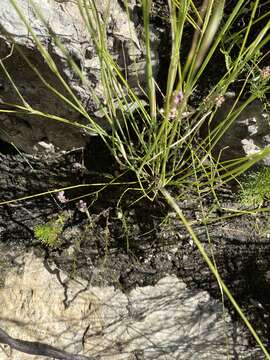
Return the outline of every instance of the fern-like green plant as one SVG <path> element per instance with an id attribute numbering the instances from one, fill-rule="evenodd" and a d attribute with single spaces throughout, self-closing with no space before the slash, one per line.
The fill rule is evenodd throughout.
<path id="1" fill-rule="evenodd" d="M 61 244 L 60 238 L 60 234 L 62 233 L 64 225 L 64 220 L 62 215 L 61 216 L 60 214 L 56 220 L 52 220 L 47 223 L 38 225 L 34 228 L 34 232 L 35 236 L 39 242 L 40 241 L 43 244 L 51 248 L 59 248 Z"/>
<path id="2" fill-rule="evenodd" d="M 270 167 L 266 167 L 259 171 L 254 171 L 249 174 L 245 178 L 242 183 L 242 189 L 239 194 L 239 197 L 242 204 L 249 206 L 259 207 L 262 206 L 264 201 L 270 199 Z"/>

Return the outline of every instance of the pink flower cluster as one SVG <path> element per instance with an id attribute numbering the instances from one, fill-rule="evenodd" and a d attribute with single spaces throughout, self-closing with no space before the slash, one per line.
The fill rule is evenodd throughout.
<path id="1" fill-rule="evenodd" d="M 66 197 L 64 191 L 60 191 L 59 193 L 58 191 L 56 198 L 57 196 L 57 198 L 60 203 L 67 203 L 69 201 Z M 78 210 L 82 212 L 86 212 L 88 211 L 86 202 L 85 202 L 82 200 L 80 200 L 77 204 L 77 206 Z"/>
<path id="2" fill-rule="evenodd" d="M 263 80 L 267 79 L 270 75 L 270 66 L 267 66 L 263 68 L 260 73 L 261 77 Z"/>
<path id="3" fill-rule="evenodd" d="M 57 193 L 57 198 L 60 203 L 67 203 L 68 201 L 68 200 L 65 196 L 64 191 L 61 191 Z"/>
<path id="4" fill-rule="evenodd" d="M 86 212 L 87 210 L 87 206 L 86 202 L 85 202 L 82 200 L 81 199 L 77 205 L 78 210 L 82 212 Z"/>

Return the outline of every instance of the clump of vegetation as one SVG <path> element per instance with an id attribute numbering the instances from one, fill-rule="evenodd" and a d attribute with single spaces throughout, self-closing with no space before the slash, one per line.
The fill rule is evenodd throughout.
<path id="1" fill-rule="evenodd" d="M 55 88 L 39 72 L 32 60 L 22 53 L 22 57 L 47 88 L 62 101 L 63 105 L 77 111 L 87 124 L 76 123 L 57 115 L 41 111 L 30 104 L 9 72 L 4 59 L 0 60 L 0 67 L 18 95 L 20 100 L 17 104 L 1 103 L 1 112 L 12 112 L 67 123 L 99 136 L 107 146 L 122 172 L 112 180 L 96 184 L 80 185 L 92 187 L 90 195 L 97 195 L 108 186 L 125 185 L 128 189 L 122 193 L 120 201 L 130 191 L 136 191 L 139 199 L 145 197 L 152 201 L 162 197 L 182 223 L 215 277 L 222 291 L 228 298 L 269 360 L 270 355 L 255 331 L 222 280 L 215 264 L 210 258 L 193 229 L 190 221 L 181 209 L 173 189 L 179 189 L 180 197 L 188 191 L 197 193 L 199 197 L 210 193 L 216 198 L 216 189 L 243 173 L 270 153 L 270 147 L 248 157 L 221 162 L 213 156 L 216 145 L 233 122 L 246 107 L 258 98 L 263 99 L 268 90 L 269 68 L 263 66 L 264 50 L 269 39 L 270 22 L 265 23 L 265 16 L 270 14 L 261 15 L 263 2 L 259 0 L 252 1 L 236 0 L 229 12 L 224 1 L 205 0 L 201 8 L 192 0 L 168 0 L 171 45 L 166 85 L 161 90 L 155 79 L 152 59 L 151 16 L 152 0 L 140 0 L 140 6 L 142 11 L 146 59 L 146 85 L 138 82 L 144 96 L 139 96 L 126 79 L 127 68 L 120 66 L 110 52 L 108 46 L 110 1 L 101 16 L 97 0 L 79 0 L 75 1 L 99 60 L 100 76 L 104 98 L 100 98 L 99 94 L 92 86 L 82 70 L 68 53 L 58 36 L 53 31 L 33 0 L 28 0 L 38 19 L 47 27 L 51 38 L 68 62 L 72 71 L 89 90 L 89 96 L 94 100 L 106 124 L 104 128 L 97 124 L 94 118 L 63 77 L 47 46 L 42 43 L 17 0 L 9 0 L 50 70 L 61 86 Z M 201 85 L 203 77 L 215 61 L 214 55 L 220 52 L 225 56 L 224 72 L 217 77 L 202 102 L 191 111 L 192 98 Z M 36 228 L 35 233 L 38 240 L 50 247 L 58 247 L 63 224 L 59 219 Z M 225 99 L 225 95 L 238 82 L 236 101 L 226 117 L 213 131 L 210 126 L 217 110 Z M 189 42 L 184 31 L 190 28 L 194 33 L 186 57 L 183 52 Z M 86 205 L 82 200 L 77 208 L 91 219 Z M 120 177 L 128 172 L 133 175 L 131 181 L 127 183 Z M 201 140 L 200 131 L 203 126 L 209 128 L 207 136 Z M 128 0 L 124 0 L 122 3 L 130 19 L 130 9 Z M 61 188 L 58 200 L 63 203 L 67 201 Z M 237 102 L 246 94 L 251 94 L 239 107 Z M 239 32 L 237 23 L 242 19 L 243 27 Z M 268 193 L 261 190 L 257 192 L 264 197 Z M 132 111 L 134 107 L 138 110 L 136 117 Z M 254 201 L 254 184 L 251 194 Z M 262 190 L 265 185 L 256 185 Z M 59 88 L 64 89 L 63 93 L 59 93 Z M 55 189 L 47 193 L 56 193 Z M 22 199 L 40 195 L 36 194 Z M 136 70 L 138 64 L 134 62 Z M 253 30 L 260 28 L 258 32 Z"/>
<path id="2" fill-rule="evenodd" d="M 61 243 L 60 236 L 63 230 L 64 225 L 65 221 L 64 222 L 64 217 L 61 213 L 56 220 L 52 220 L 44 224 L 38 225 L 37 225 L 34 230 L 35 237 L 36 237 L 38 241 L 47 246 L 55 249 L 60 247 Z"/>
<path id="3" fill-rule="evenodd" d="M 259 207 L 263 205 L 264 201 L 270 199 L 270 168 L 266 167 L 260 171 L 255 171 L 250 173 L 243 181 L 242 185 L 242 189 L 239 195 L 240 200 L 242 204 L 249 206 Z"/>

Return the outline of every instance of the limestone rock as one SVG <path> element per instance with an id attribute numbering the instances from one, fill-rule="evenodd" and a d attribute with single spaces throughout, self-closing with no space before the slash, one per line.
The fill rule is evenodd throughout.
<path id="1" fill-rule="evenodd" d="M 29 0 L 17 0 L 18 4 L 38 39 L 46 48 L 59 70 L 61 75 L 72 91 L 94 120 L 105 126 L 106 122 L 97 116 L 98 106 L 91 93 L 92 89 L 100 100 L 104 102 L 104 91 L 101 81 L 101 72 L 96 51 L 78 7 L 74 1 L 47 0 L 42 1 L 34 0 L 33 4 L 38 7 L 44 18 L 43 23 Z M 16 12 L 10 0 L 1 0 L 0 25 L 0 57 L 16 86 L 26 102 L 34 109 L 67 119 L 74 123 L 81 123 L 88 126 L 89 122 L 75 107 L 63 102 L 37 75 L 21 55 L 21 52 L 40 73 L 44 80 L 57 91 L 65 96 L 77 106 L 76 102 L 70 93 L 57 78 L 40 53 L 29 31 Z M 34 114 L 30 116 L 22 112 L 0 115 L 0 138 L 8 142 L 12 142 L 22 150 L 29 153 L 47 151 L 38 143 L 46 143 L 48 147 L 57 150 L 66 150 L 83 146 L 88 142 L 90 136 L 87 129 L 73 126 L 48 118 L 41 117 Z M 107 21 L 108 48 L 113 58 L 117 62 L 121 69 L 125 67 L 125 73 L 130 84 L 137 93 L 141 93 L 138 81 L 144 89 L 145 79 L 145 51 L 142 39 L 139 35 L 138 24 L 133 23 L 135 1 L 129 2 L 130 17 L 126 12 L 120 1 L 112 0 L 108 9 L 106 0 L 96 2 L 101 21 Z M 0 102 L 13 103 L 23 105 L 18 93 L 8 80 L 2 68 L 0 66 Z M 44 23 L 50 27 L 52 33 L 58 37 L 64 46 L 67 52 L 82 71 L 87 81 L 87 85 L 83 84 L 69 67 L 67 57 L 56 45 L 53 39 Z M 158 65 L 157 53 L 153 50 L 153 62 L 156 70 Z M 157 49 L 158 40 L 153 30 L 153 48 Z M 106 10 L 109 14 L 106 20 Z M 13 41 L 17 46 L 12 46 Z"/>
<path id="2" fill-rule="evenodd" d="M 232 327 L 229 316 L 225 313 L 226 323 L 224 323 L 222 305 L 209 297 L 208 292 L 188 289 L 185 284 L 173 276 L 167 276 L 160 280 L 155 286 L 139 287 L 126 294 L 111 287 L 93 287 L 82 279 L 71 280 L 58 269 L 45 266 L 41 259 L 36 257 L 32 252 L 17 259 L 18 266 L 7 275 L 5 284 L 0 290 L 1 328 L 13 337 L 31 341 L 40 341 L 73 353 L 97 357 L 102 360 L 109 359 L 114 360 L 147 359 L 164 360 L 168 358 L 194 360 L 205 359 L 218 360 L 227 359 L 227 354 L 238 354 L 240 359 L 247 359 L 243 346 L 235 347 L 236 339 L 232 340 Z M 41 360 L 41 358 L 24 354 L 0 345 L 1 359 L 20 360 Z M 226 347 L 225 327 L 229 340 L 229 348 Z M 239 332 L 234 328 L 234 335 Z"/>
<path id="3" fill-rule="evenodd" d="M 215 151 L 217 155 L 223 160 L 228 160 L 254 154 L 270 146 L 270 115 L 265 111 L 262 101 L 256 100 L 244 108 L 224 134 L 217 144 Z M 215 115 L 212 125 L 214 127 L 219 125 L 229 113 L 233 105 L 235 100 L 228 98 Z M 263 161 L 265 165 L 270 165 L 270 154 Z M 234 108 L 236 110 L 241 103 Z"/>

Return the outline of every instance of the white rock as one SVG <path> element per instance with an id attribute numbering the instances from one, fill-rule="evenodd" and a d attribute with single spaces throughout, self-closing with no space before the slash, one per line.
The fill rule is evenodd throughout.
<path id="1" fill-rule="evenodd" d="M 99 355 L 101 360 L 129 360 L 137 353 L 143 354 L 144 359 L 162 360 L 169 359 L 194 360 L 218 360 L 227 359 L 227 353 L 232 354 L 231 324 L 227 324 L 229 343 L 229 349 L 226 348 L 226 338 L 222 307 L 220 303 L 210 298 L 208 292 L 188 289 L 185 284 L 173 276 L 167 276 L 160 280 L 155 286 L 139 287 L 126 294 L 111 287 L 88 287 L 86 282 L 80 279 L 70 281 L 59 271 L 60 278 L 67 288 L 65 299 L 65 290 L 56 276 L 47 271 L 41 260 L 30 253 L 16 260 L 25 263 L 23 272 L 17 273 L 15 269 L 8 274 L 4 287 L 0 289 L 1 328 L 13 337 L 31 341 L 41 341 L 67 351 L 92 356 Z M 40 360 L 43 358 L 28 355 L 0 346 L 0 360 Z M 239 346 L 234 352 L 239 352 L 239 359 L 246 359 Z M 226 323 L 230 320 L 226 314 Z"/>
<path id="2" fill-rule="evenodd" d="M 100 108 L 91 92 L 93 90 L 103 103 L 105 91 L 101 81 L 101 71 L 93 41 L 89 33 L 75 1 L 33 0 L 34 7 L 29 0 L 16 0 L 26 19 L 32 27 L 37 38 L 49 52 L 62 76 L 92 118 L 103 126 L 111 126 L 105 120 L 94 115 Z M 89 121 L 82 116 L 80 112 L 58 98 L 37 76 L 21 57 L 17 49 L 11 47 L 10 36 L 37 69 L 46 81 L 70 100 L 75 102 L 54 75 L 39 52 L 31 34 L 13 7 L 11 0 L 1 0 L 0 23 L 0 59 L 5 58 L 4 63 L 14 82 L 27 103 L 34 109 L 89 126 Z M 145 69 L 145 50 L 142 38 L 138 36 L 139 31 L 117 0 L 110 0 L 109 5 L 107 0 L 99 0 L 96 5 L 100 15 L 101 23 L 107 21 L 108 50 L 121 69 L 125 67 L 125 72 L 128 81 L 136 93 L 141 94 L 146 82 Z M 31 154 L 35 145 L 41 141 L 53 144 L 57 149 L 66 150 L 83 146 L 90 141 L 90 131 L 62 123 L 50 118 L 43 118 L 33 115 L 29 116 L 21 114 L 0 114 L 1 128 L 0 137 L 7 142 L 12 142 L 19 148 Z M 34 10 L 36 5 L 42 14 L 44 21 L 63 44 L 67 52 L 81 69 L 85 76 L 86 84 L 82 83 L 70 68 L 67 62 L 67 57 L 56 45 L 43 22 Z M 16 92 L 0 68 L 0 79 L 2 86 L 0 90 L 0 101 L 9 103 L 22 104 Z M 158 40 L 155 36 L 155 47 L 152 58 L 156 70 L 158 65 L 157 56 Z M 129 3 L 129 10 L 131 14 L 136 3 L 133 1 Z M 108 9 L 108 15 L 107 20 L 105 14 Z M 5 117 L 10 118 L 9 124 Z"/>

